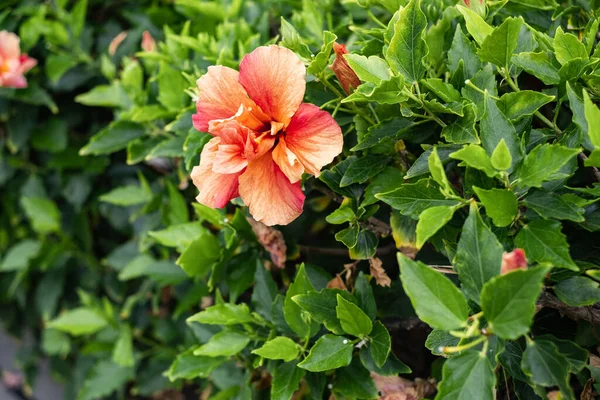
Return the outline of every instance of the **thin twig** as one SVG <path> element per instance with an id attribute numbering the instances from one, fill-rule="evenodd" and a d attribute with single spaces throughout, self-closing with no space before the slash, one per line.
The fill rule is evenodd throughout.
<path id="1" fill-rule="evenodd" d="M 584 320 L 590 323 L 594 326 L 600 324 L 600 309 L 597 305 L 585 307 L 575 307 L 569 306 L 560 301 L 557 297 L 545 290 L 544 290 L 537 302 L 538 307 L 543 308 L 551 308 L 559 311 L 562 315 L 566 316 L 575 321 L 580 320 Z"/>

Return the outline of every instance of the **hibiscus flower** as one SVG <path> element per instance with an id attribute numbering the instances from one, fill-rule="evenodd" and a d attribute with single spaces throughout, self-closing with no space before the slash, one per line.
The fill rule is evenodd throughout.
<path id="1" fill-rule="evenodd" d="M 0 87 L 19 88 L 27 88 L 27 82 L 24 74 L 34 67 L 38 62 L 34 59 L 29 57 L 25 54 L 21 54 L 20 47 L 20 40 L 18 36 L 13 33 L 5 31 L 0 31 Z"/>
<path id="2" fill-rule="evenodd" d="M 193 169 L 191 176 L 200 193 L 197 198 L 198 202 L 213 208 L 222 208 L 233 198 L 240 196 L 248 207 L 254 219 L 268 225 L 286 225 L 301 215 L 305 198 L 300 183 L 303 172 L 319 177 L 320 169 L 331 162 L 342 151 L 343 139 L 340 127 L 330 115 L 313 104 L 304 103 L 306 67 L 293 52 L 285 48 L 273 45 L 258 48 L 244 57 L 240 64 L 239 72 L 223 66 L 208 67 L 208 72 L 197 81 L 199 92 L 197 112 L 193 117 L 194 128 L 214 136 L 202 150 L 200 165 Z"/>

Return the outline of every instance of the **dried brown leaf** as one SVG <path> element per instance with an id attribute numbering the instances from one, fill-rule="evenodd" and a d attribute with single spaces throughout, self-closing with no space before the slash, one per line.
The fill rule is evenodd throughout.
<path id="1" fill-rule="evenodd" d="M 247 219 L 256 235 L 258 241 L 266 251 L 270 254 L 273 264 L 279 268 L 283 268 L 285 267 L 287 248 L 282 232 L 279 231 L 262 223 L 257 221 L 250 217 L 247 218 Z"/>
<path id="2" fill-rule="evenodd" d="M 332 289 L 338 289 L 347 291 L 348 290 L 346 285 L 339 274 L 327 283 L 327 288 Z"/>
<path id="3" fill-rule="evenodd" d="M 371 275 L 375 278 L 377 284 L 384 287 L 391 287 L 391 280 L 385 271 L 382 266 L 382 262 L 378 257 L 374 257 L 369 259 L 370 267 L 370 271 Z"/>

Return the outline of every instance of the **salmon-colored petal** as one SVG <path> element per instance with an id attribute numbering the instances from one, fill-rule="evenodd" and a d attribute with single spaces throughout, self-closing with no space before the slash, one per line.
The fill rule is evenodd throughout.
<path id="1" fill-rule="evenodd" d="M 5 31 L 0 31 L 0 55 L 5 59 L 18 59 L 20 54 L 20 41 L 19 37 L 15 34 L 11 32 Z"/>
<path id="2" fill-rule="evenodd" d="M 239 118 L 243 118 L 246 126 L 252 129 L 259 129 L 263 127 L 264 123 L 260 118 L 266 121 L 267 119 L 250 98 L 238 80 L 239 73 L 231 68 L 220 66 L 209 66 L 206 74 L 196 81 L 199 89 L 199 95 L 196 106 L 198 113 L 193 115 L 193 122 L 196 129 L 205 132 L 209 131 L 209 122 L 215 120 L 223 120 L 233 118 L 240 110 Z"/>
<path id="3" fill-rule="evenodd" d="M 282 123 L 286 126 L 302 102 L 304 96 L 306 84 L 305 80 L 306 72 L 305 67 L 298 57 L 290 50 L 276 45 L 259 47 L 244 57 L 240 65 L 239 81 L 250 97 L 272 120 Z"/>
<path id="4" fill-rule="evenodd" d="M 27 81 L 25 77 L 21 74 L 13 73 L 7 73 L 0 76 L 0 86 L 19 89 L 27 87 Z"/>
<path id="5" fill-rule="evenodd" d="M 332 162 L 335 157 L 341 153 L 343 146 L 343 136 L 340 127 L 330 114 L 311 104 L 303 103 L 295 114 L 286 130 L 285 140 L 289 150 L 294 153 L 307 171 L 313 175 L 318 176 L 322 167 Z"/>
<path id="6" fill-rule="evenodd" d="M 244 156 L 244 148 L 234 144 L 220 144 L 214 160 L 214 163 L 212 169 L 214 172 L 224 174 L 230 174 L 242 171 L 248 165 L 248 160 Z"/>
<path id="7" fill-rule="evenodd" d="M 286 145 L 285 139 L 282 137 L 274 149 L 272 156 L 275 162 L 292 183 L 300 181 L 304 172 L 304 168 L 294 153 L 290 151 Z"/>
<path id="8" fill-rule="evenodd" d="M 284 225 L 288 224 L 298 217 L 302 212 L 305 197 L 298 182 L 292 184 L 273 160 L 270 152 L 249 163 L 248 167 L 239 179 L 239 192 L 254 219 L 270 226 L 275 225 Z"/>
<path id="9" fill-rule="evenodd" d="M 37 60 L 27 56 L 27 55 L 24 54 L 20 56 L 20 62 L 19 73 L 24 74 L 30 70 L 37 65 Z"/>
<path id="10" fill-rule="evenodd" d="M 212 138 L 205 146 L 201 154 L 201 160 L 200 165 L 193 168 L 191 175 L 194 184 L 200 192 L 196 198 L 198 202 L 212 208 L 219 208 L 223 207 L 232 199 L 239 196 L 238 187 L 239 187 L 238 180 L 241 172 L 230 174 L 223 174 L 217 173 L 212 170 L 220 142 L 220 138 Z"/>

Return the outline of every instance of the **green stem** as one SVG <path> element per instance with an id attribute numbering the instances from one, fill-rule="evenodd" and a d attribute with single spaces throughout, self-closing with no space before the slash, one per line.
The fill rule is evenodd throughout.
<path id="1" fill-rule="evenodd" d="M 367 9 L 367 13 L 370 18 L 381 27 L 385 29 L 387 29 L 387 25 L 385 24 L 381 21 L 374 15 L 370 9 Z"/>
<path id="2" fill-rule="evenodd" d="M 429 114 L 428 118 L 434 121 L 440 125 L 442 127 L 446 127 L 447 125 L 440 119 L 430 110 L 428 108 L 424 103 L 420 97 L 420 92 L 418 88 L 418 85 L 414 86 L 417 88 L 418 96 L 416 96 L 408 90 L 404 89 L 404 94 L 408 95 L 408 97 L 415 101 Z"/>
<path id="3" fill-rule="evenodd" d="M 487 336 L 482 336 L 466 344 L 458 346 L 448 347 L 443 347 L 442 346 L 441 351 L 445 353 L 457 353 L 466 350 L 470 349 L 487 340 Z"/>

